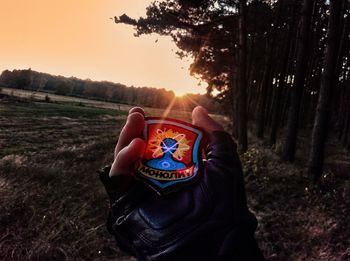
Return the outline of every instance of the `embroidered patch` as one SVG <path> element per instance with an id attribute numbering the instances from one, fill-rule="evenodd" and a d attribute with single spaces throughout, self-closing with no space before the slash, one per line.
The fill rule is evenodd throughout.
<path id="1" fill-rule="evenodd" d="M 143 137 L 146 143 L 146 147 L 145 152 L 141 161 L 137 167 L 137 176 L 145 182 L 159 194 L 166 194 L 178 190 L 182 187 L 194 183 L 200 177 L 202 165 L 202 150 L 205 140 L 205 133 L 199 128 L 188 123 L 177 120 L 167 118 L 149 117 L 145 119 L 145 127 Z"/>

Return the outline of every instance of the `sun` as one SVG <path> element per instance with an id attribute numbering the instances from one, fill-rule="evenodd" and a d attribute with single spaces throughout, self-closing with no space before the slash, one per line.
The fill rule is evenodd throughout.
<path id="1" fill-rule="evenodd" d="M 182 89 L 176 88 L 172 89 L 171 89 L 174 93 L 176 97 L 182 97 L 186 95 L 187 93 L 188 95 L 188 91 Z"/>

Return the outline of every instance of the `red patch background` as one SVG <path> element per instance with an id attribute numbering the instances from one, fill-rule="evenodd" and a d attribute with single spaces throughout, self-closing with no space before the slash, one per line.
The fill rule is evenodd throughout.
<path id="1" fill-rule="evenodd" d="M 186 138 L 190 147 L 190 149 L 184 152 L 183 159 L 180 161 L 184 163 L 184 164 L 188 166 L 192 163 L 193 163 L 192 156 L 192 152 L 195 140 L 196 140 L 197 136 L 197 134 L 186 129 L 176 126 L 169 124 L 147 124 L 147 133 L 148 137 L 146 137 L 146 147 L 144 155 L 144 159 L 147 161 L 153 159 L 152 155 L 153 153 L 150 149 L 149 143 L 148 142 L 149 138 L 153 136 L 156 133 L 157 129 L 161 129 L 162 131 L 171 129 L 173 132 L 177 132 L 183 134 L 185 134 L 185 138 Z"/>

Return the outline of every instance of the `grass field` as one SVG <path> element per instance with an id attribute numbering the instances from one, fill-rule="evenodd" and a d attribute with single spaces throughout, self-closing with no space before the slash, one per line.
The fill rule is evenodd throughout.
<path id="1" fill-rule="evenodd" d="M 117 110 L 127 112 L 134 106 L 126 104 L 121 104 L 110 102 L 100 101 L 69 96 L 64 96 L 55 94 L 18 89 L 8 88 L 0 86 L 0 93 L 5 95 L 22 99 L 32 100 L 37 101 L 44 101 L 48 96 L 50 101 L 55 102 L 74 105 L 93 107 Z M 170 117 L 190 121 L 191 113 L 187 111 L 177 110 L 171 110 L 167 116 Z M 165 109 L 149 108 L 146 107 L 145 110 L 148 116 L 163 116 Z M 213 118 L 225 125 L 228 123 L 228 118 L 221 115 L 210 114 Z"/>
<path id="2" fill-rule="evenodd" d="M 125 111 L 76 106 L 63 104 L 17 101 L 11 101 L 0 102 L 0 196 L 1 200 L 0 209 L 0 260 L 88 260 L 129 259 L 118 252 L 114 241 L 107 233 L 104 226 L 108 202 L 95 170 L 112 160 L 113 147 L 118 133 L 126 115 Z"/>
<path id="3" fill-rule="evenodd" d="M 113 103 L 111 102 L 106 102 L 102 101 L 92 100 L 76 97 L 59 95 L 50 93 L 33 91 L 27 90 L 18 89 L 3 87 L 0 86 L 1 90 L 1 93 L 10 96 L 14 96 L 19 98 L 28 99 L 33 99 L 39 101 L 39 100 L 44 101 L 47 95 L 51 101 L 56 102 L 60 102 L 76 104 L 82 104 L 87 105 L 91 107 L 105 108 L 110 109 L 115 109 L 127 111 L 132 107 L 130 105 Z"/>
<path id="4" fill-rule="evenodd" d="M 0 95 L 0 260 L 134 260 L 118 250 L 114 240 L 106 231 L 105 224 L 108 205 L 108 200 L 96 173 L 97 169 L 112 161 L 114 145 L 127 116 L 127 108 L 98 108 L 82 101 L 58 101 L 47 103 L 26 97 L 20 99 L 15 97 Z M 307 181 L 304 167 L 283 163 L 274 153 L 260 145 L 258 141 L 251 141 L 249 151 L 241 156 L 244 172 L 249 206 L 256 215 L 259 221 L 257 240 L 265 256 L 270 260 L 350 260 L 350 225 L 347 220 L 350 214 L 350 183 L 347 176 L 338 176 L 330 171 L 322 177 L 322 186 L 314 188 L 310 187 Z M 172 111 L 169 116 L 189 120 L 190 113 Z M 161 115 L 164 111 L 145 108 L 148 115 Z M 224 123 L 223 117 L 217 116 Z"/>
<path id="5" fill-rule="evenodd" d="M 119 251 L 114 240 L 106 231 L 105 223 L 108 206 L 108 200 L 98 178 L 96 170 L 112 161 L 114 146 L 121 128 L 125 121 L 130 106 L 104 103 L 68 97 L 50 96 L 50 103 L 44 102 L 45 95 L 21 90 L 2 89 L 3 97 L 0 98 L 0 260 L 133 260 Z M 190 112 L 171 111 L 169 117 L 190 120 Z M 164 110 L 145 108 L 147 115 L 162 115 Z"/>

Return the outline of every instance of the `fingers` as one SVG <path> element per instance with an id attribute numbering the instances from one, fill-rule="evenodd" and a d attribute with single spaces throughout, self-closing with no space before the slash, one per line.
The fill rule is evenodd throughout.
<path id="1" fill-rule="evenodd" d="M 207 153 L 207 160 L 212 159 L 218 162 L 222 162 L 224 166 L 240 166 L 237 160 L 236 146 L 230 135 L 226 132 L 224 130 L 223 126 L 211 118 L 205 108 L 198 106 L 193 110 L 192 115 L 192 120 L 193 124 L 202 128 L 211 134 L 209 138 L 208 146 L 206 151 Z M 215 131 L 221 131 L 219 132 L 213 132 Z"/>
<path id="2" fill-rule="evenodd" d="M 129 115 L 135 112 L 141 113 L 144 117 L 145 115 L 145 114 L 144 110 L 140 107 L 134 107 L 129 110 Z"/>
<path id="3" fill-rule="evenodd" d="M 142 156 L 144 152 L 145 146 L 145 142 L 140 138 L 134 138 L 130 143 L 130 144 L 121 149 L 115 158 L 110 171 L 109 176 L 125 175 L 129 175 L 132 173 L 135 162 L 139 160 Z"/>
<path id="4" fill-rule="evenodd" d="M 202 128 L 208 132 L 209 133 L 213 132 L 214 131 L 224 131 L 224 129 L 221 124 L 220 124 L 213 119 L 209 116 L 207 110 L 201 106 L 196 106 L 192 112 L 192 124 Z"/>
<path id="5" fill-rule="evenodd" d="M 144 141 L 138 137 L 140 137 L 144 127 L 144 116 L 145 114 L 142 108 L 138 107 L 133 107 L 135 108 L 130 109 L 127 121 L 120 134 L 115 150 L 115 158 L 110 171 L 109 176 L 124 175 L 128 175 L 130 174 L 134 164 L 142 156 L 144 149 Z"/>
<path id="6" fill-rule="evenodd" d="M 119 152 L 125 147 L 129 145 L 132 140 L 136 138 L 141 136 L 144 126 L 145 122 L 144 121 L 144 112 L 142 108 L 138 107 L 134 107 L 129 111 L 129 115 L 128 116 L 127 121 L 121 132 L 115 150 L 115 154 L 114 152 L 115 158 L 116 158 Z"/>

